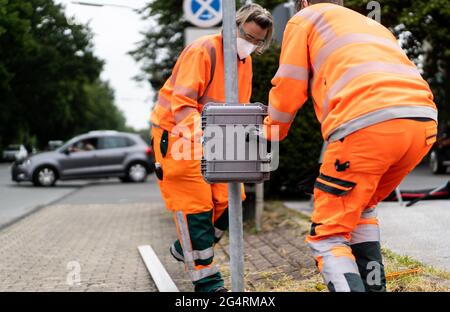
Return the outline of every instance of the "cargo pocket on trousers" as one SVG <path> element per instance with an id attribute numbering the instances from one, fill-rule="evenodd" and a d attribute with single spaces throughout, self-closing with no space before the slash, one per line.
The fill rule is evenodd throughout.
<path id="1" fill-rule="evenodd" d="M 426 127 L 425 132 L 426 142 L 427 146 L 431 145 L 435 143 L 437 139 L 437 126 L 435 125 L 431 126 Z"/>
<path id="2" fill-rule="evenodd" d="M 321 173 L 315 182 L 314 187 L 324 192 L 329 193 L 336 196 L 343 196 L 349 193 L 356 185 L 356 183 L 340 179 L 325 175 Z"/>

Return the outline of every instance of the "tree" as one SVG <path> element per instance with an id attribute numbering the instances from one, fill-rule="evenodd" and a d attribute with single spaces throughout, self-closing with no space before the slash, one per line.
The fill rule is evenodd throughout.
<path id="1" fill-rule="evenodd" d="M 122 112 L 114 105 L 114 92 L 109 83 L 99 80 L 98 80 L 93 83 L 84 85 L 84 90 L 87 96 L 85 104 L 85 109 L 83 113 L 84 118 L 77 123 L 77 132 L 82 132 L 88 129 L 104 129 L 102 130 L 114 129 L 120 131 L 130 131 L 130 129 L 125 126 L 126 121 Z"/>
<path id="2" fill-rule="evenodd" d="M 450 116 L 450 85 L 448 82 L 450 78 L 450 30 L 448 26 L 448 22 L 450 18 L 450 1 L 446 0 L 431 0 L 427 1 L 413 0 L 381 0 L 381 23 L 392 31 L 398 37 L 402 37 L 401 43 L 403 48 L 411 59 L 423 70 L 423 76 L 428 82 L 435 96 L 435 101 L 438 106 L 441 120 L 449 120 Z M 368 13 L 367 5 L 371 0 L 346 0 L 345 5 L 365 15 Z"/>
<path id="3" fill-rule="evenodd" d="M 137 48 L 129 53 L 142 65 L 142 74 L 135 78 L 139 80 L 147 80 L 155 90 L 159 90 L 169 76 L 178 56 L 182 51 L 184 42 L 183 35 L 183 30 L 189 25 L 184 18 L 182 9 L 183 5 L 183 0 L 154 0 L 146 5 L 140 12 L 143 19 L 152 19 L 157 23 L 157 27 L 152 27 L 143 33 L 144 39 L 138 43 Z"/>
<path id="4" fill-rule="evenodd" d="M 36 140 L 39 146 L 45 146 L 49 139 L 66 139 L 80 132 L 94 129 L 106 123 L 115 127 L 124 127 L 124 120 L 117 117 L 118 112 L 114 105 L 112 92 L 108 86 L 99 82 L 99 78 L 104 63 L 94 55 L 91 30 L 86 26 L 78 24 L 73 20 L 66 17 L 62 6 L 54 4 L 53 0 L 26 0 L 20 1 L 0 0 L 0 108 L 2 112 L 0 116 L 0 146 L 19 141 Z M 95 119 L 90 115 L 97 105 Z M 100 107 L 106 111 L 99 111 Z"/>

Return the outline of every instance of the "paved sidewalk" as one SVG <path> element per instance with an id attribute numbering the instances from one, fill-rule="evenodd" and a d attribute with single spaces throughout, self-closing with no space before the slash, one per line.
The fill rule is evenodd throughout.
<path id="1" fill-rule="evenodd" d="M 141 204 L 129 204 L 57 205 L 44 208 L 38 212 L 0 231 L 0 291 L 157 291 L 137 250 L 137 246 L 150 243 L 181 291 L 191 291 L 192 287 L 182 267 L 175 263 L 168 254 L 167 246 L 176 238 L 172 219 L 161 203 Z M 78 268 L 80 275 L 80 285 L 70 285 L 77 281 Z"/>
<path id="2" fill-rule="evenodd" d="M 148 291 L 153 292 L 157 290 L 138 253 L 137 246 L 144 244 L 151 244 L 163 264 L 181 291 L 193 291 L 192 286 L 182 264 L 175 261 L 168 253 L 168 246 L 176 237 L 172 218 L 161 202 L 149 204 L 138 203 L 124 204 L 68 204 L 49 206 L 0 231 L 0 291 Z M 285 218 L 273 218 L 264 222 L 264 232 L 257 234 L 245 233 L 246 291 L 260 290 L 264 281 L 288 277 L 294 280 L 301 280 L 315 273 L 314 263 L 303 241 L 305 229 L 289 226 Z M 228 241 L 226 236 L 216 248 L 217 261 L 226 280 L 226 285 L 230 288 Z M 76 284 L 78 277 L 80 284 Z"/>
<path id="3" fill-rule="evenodd" d="M 0 291 L 158 291 L 155 286 L 137 250 L 138 245 L 150 244 L 181 291 L 193 291 L 193 287 L 184 269 L 184 265 L 174 260 L 168 252 L 168 247 L 176 238 L 176 232 L 171 213 L 166 211 L 155 182 L 151 180 L 148 184 L 129 185 L 111 181 L 98 181 L 51 206 L 45 207 L 13 224 L 0 230 Z M 264 212 L 263 231 L 257 235 L 247 224 L 245 235 L 245 249 L 246 289 L 250 291 L 270 290 L 274 280 L 287 278 L 300 281 L 315 273 L 314 263 L 303 241 L 308 225 L 302 227 L 292 223 L 292 218 L 280 212 L 288 209 L 269 209 Z M 216 258 L 225 278 L 226 285 L 230 288 L 228 245 L 227 236 L 216 248 Z"/>

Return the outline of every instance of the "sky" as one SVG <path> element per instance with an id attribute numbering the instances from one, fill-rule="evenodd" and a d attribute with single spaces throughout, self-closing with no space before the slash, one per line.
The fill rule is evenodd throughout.
<path id="1" fill-rule="evenodd" d="M 55 0 L 56 3 L 64 4 L 66 8 L 66 15 L 75 17 L 77 21 L 84 24 L 89 23 L 94 36 L 94 51 L 97 57 L 105 61 L 104 70 L 102 74 L 102 79 L 108 81 L 115 91 L 116 104 L 126 117 L 127 125 L 139 130 L 147 127 L 153 99 L 153 91 L 147 82 L 137 82 L 132 78 L 140 72 L 139 66 L 127 52 L 134 49 L 138 41 L 142 40 L 143 36 L 139 33 L 144 31 L 152 25 L 152 21 L 144 21 L 130 8 L 107 6 L 100 7 L 84 6 L 72 3 L 71 0 Z M 137 8 L 141 8 L 150 0 L 78 0 L 83 2 L 121 5 Z"/>

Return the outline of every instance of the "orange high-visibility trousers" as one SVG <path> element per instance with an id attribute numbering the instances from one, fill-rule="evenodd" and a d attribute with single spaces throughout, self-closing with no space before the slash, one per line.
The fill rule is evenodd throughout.
<path id="1" fill-rule="evenodd" d="M 319 269 L 329 289 L 336 291 L 385 291 L 385 278 L 379 242 L 380 237 L 375 208 L 378 202 L 386 198 L 414 168 L 429 151 L 436 139 L 437 131 L 437 124 L 434 120 L 424 121 L 405 119 L 396 119 L 374 125 L 357 131 L 341 140 L 329 143 L 325 153 L 319 176 L 316 181 L 314 193 L 314 208 L 311 231 L 306 240 L 312 250 Z"/>
<path id="2" fill-rule="evenodd" d="M 219 241 L 228 226 L 228 187 L 226 183 L 210 184 L 206 183 L 202 176 L 200 167 L 201 143 L 189 141 L 183 137 L 174 135 L 158 127 L 152 127 L 152 138 L 155 161 L 161 165 L 163 174 L 162 179 L 157 180 L 161 193 L 167 209 L 173 212 L 179 240 L 174 242 L 170 248 L 172 255 L 177 259 L 184 262 L 186 268 L 197 291 L 207 291 L 219 286 L 223 286 L 223 280 L 218 269 L 214 263 L 214 244 Z M 180 143 L 189 142 L 190 152 L 178 154 L 179 150 L 175 146 L 179 140 L 185 140 Z M 242 200 L 246 199 L 242 185 Z"/>

